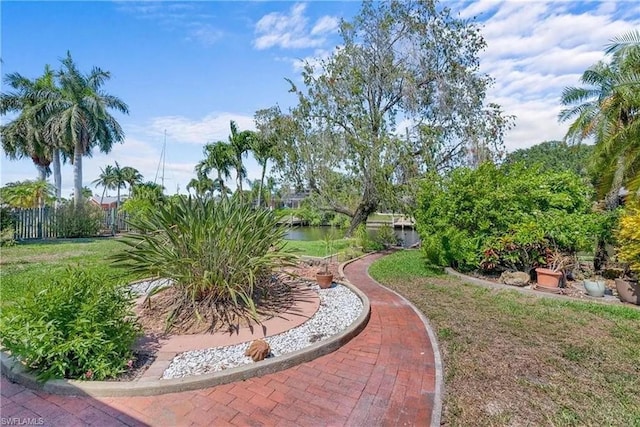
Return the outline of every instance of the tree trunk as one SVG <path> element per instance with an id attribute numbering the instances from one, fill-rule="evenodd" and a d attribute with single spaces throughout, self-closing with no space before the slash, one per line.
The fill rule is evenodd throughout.
<path id="1" fill-rule="evenodd" d="M 53 150 L 53 168 L 54 182 L 56 198 L 56 207 L 58 206 L 61 200 L 61 172 L 60 153 L 59 149 L 55 148 Z"/>
<path id="2" fill-rule="evenodd" d="M 38 172 L 38 179 L 42 181 L 45 181 L 47 177 L 47 171 L 46 167 L 42 166 L 37 166 Z"/>
<path id="3" fill-rule="evenodd" d="M 378 205 L 378 199 L 371 185 L 368 181 L 365 185 L 363 197 L 356 209 L 351 221 L 350 225 L 344 237 L 351 237 L 359 225 L 366 222 L 369 216 L 377 211 Z"/>
<path id="4" fill-rule="evenodd" d="M 74 149 L 74 206 L 77 210 L 82 204 L 83 197 L 82 194 L 82 168 L 83 146 L 79 138 L 75 144 Z"/>
<path id="5" fill-rule="evenodd" d="M 263 189 L 264 177 L 266 173 L 267 162 L 265 161 L 262 168 L 261 178 L 260 183 L 258 197 L 258 209 L 261 205 L 261 198 Z"/>

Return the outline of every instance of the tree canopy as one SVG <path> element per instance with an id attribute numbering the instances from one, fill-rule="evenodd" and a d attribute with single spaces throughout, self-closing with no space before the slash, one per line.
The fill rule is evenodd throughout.
<path id="1" fill-rule="evenodd" d="M 513 164 L 518 162 L 522 162 L 529 165 L 538 164 L 543 171 L 548 172 L 552 172 L 571 171 L 583 177 L 588 176 L 588 163 L 593 151 L 593 145 L 580 144 L 570 145 L 563 141 L 546 141 L 528 148 L 519 149 L 507 154 L 505 160 L 505 164 Z"/>
<path id="2" fill-rule="evenodd" d="M 342 21 L 340 28 L 343 43 L 327 58 L 307 63 L 302 74 L 305 88 L 299 88 L 290 79 L 291 91 L 298 96 L 298 105 L 278 121 L 288 135 L 281 140 L 283 157 L 279 164 L 283 173 L 297 184 L 310 189 L 317 204 L 323 209 L 343 213 L 352 218 L 348 234 L 378 209 L 382 201 L 401 203 L 404 189 L 428 170 L 444 170 L 463 164 L 477 164 L 502 154 L 502 134 L 510 119 L 504 117 L 497 105 L 485 105 L 484 98 L 491 79 L 478 71 L 478 52 L 486 46 L 478 27 L 470 22 L 452 17 L 450 11 L 431 1 L 392 1 L 388 2 L 365 2 L 359 14 L 350 22 Z"/>

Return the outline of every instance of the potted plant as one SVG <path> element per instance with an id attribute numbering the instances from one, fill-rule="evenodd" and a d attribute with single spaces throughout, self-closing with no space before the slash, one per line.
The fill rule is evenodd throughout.
<path id="1" fill-rule="evenodd" d="M 324 236 L 325 256 L 322 261 L 323 269 L 322 269 L 316 273 L 316 279 L 319 286 L 323 289 L 330 288 L 332 284 L 333 280 L 333 274 L 329 270 L 329 264 L 333 256 L 333 247 L 334 235 L 332 231 Z"/>
<path id="2" fill-rule="evenodd" d="M 558 288 L 564 276 L 564 271 L 574 265 L 574 261 L 572 257 L 565 255 L 558 250 L 554 250 L 547 259 L 547 267 L 539 267 L 535 269 L 537 277 L 537 285 L 543 288 L 552 289 Z"/>
<path id="3" fill-rule="evenodd" d="M 615 279 L 616 288 L 621 301 L 630 303 L 640 305 L 640 285 L 638 281 L 640 275 L 640 201 L 629 202 L 620 218 L 620 224 L 617 231 L 618 249 L 618 259 L 625 264 L 625 273 L 623 277 Z"/>
<path id="4" fill-rule="evenodd" d="M 604 280 L 594 280 L 584 279 L 584 287 L 587 294 L 592 297 L 603 297 L 605 293 L 606 287 Z"/>

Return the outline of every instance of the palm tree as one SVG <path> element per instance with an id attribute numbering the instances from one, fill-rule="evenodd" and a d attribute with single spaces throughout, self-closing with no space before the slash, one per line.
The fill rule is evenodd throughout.
<path id="1" fill-rule="evenodd" d="M 55 192 L 52 186 L 44 180 L 25 181 L 10 183 L 0 189 L 0 195 L 2 202 L 14 207 L 27 209 L 32 208 L 41 207 L 48 202 L 53 200 Z"/>
<path id="2" fill-rule="evenodd" d="M 131 195 L 133 187 L 143 182 L 143 177 L 141 173 L 135 168 L 128 166 L 124 166 L 121 171 L 123 180 L 129 185 L 129 195 Z"/>
<path id="3" fill-rule="evenodd" d="M 82 156 L 90 155 L 93 148 L 97 146 L 101 152 L 108 153 L 115 142 L 122 142 L 124 138 L 124 133 L 118 122 L 109 112 L 111 108 L 128 115 L 128 107 L 122 100 L 103 91 L 102 86 L 110 77 L 110 73 L 95 66 L 88 74 L 80 73 L 70 54 L 68 51 L 67 56 L 61 61 L 63 67 L 58 76 L 60 85 L 59 95 L 53 94 L 47 104 L 47 111 L 50 116 L 47 128 L 48 132 L 64 146 L 73 146 L 74 184 L 74 206 L 79 207 L 82 202 Z"/>
<path id="4" fill-rule="evenodd" d="M 198 197 L 204 197 L 208 193 L 213 194 L 215 188 L 215 184 L 213 180 L 204 175 L 199 174 L 197 178 L 194 178 L 190 180 L 186 187 L 188 191 L 193 189 Z"/>
<path id="5" fill-rule="evenodd" d="M 132 197 L 142 197 L 146 199 L 161 200 L 164 198 L 164 191 L 165 189 L 162 185 L 149 181 L 145 182 L 137 182 L 132 189 Z"/>
<path id="6" fill-rule="evenodd" d="M 48 64 L 46 65 L 42 76 L 32 81 L 16 72 L 5 76 L 5 83 L 16 91 L 0 95 L 0 114 L 5 114 L 9 112 L 18 112 L 19 116 L 7 124 L 0 127 L 3 149 L 9 158 L 16 159 L 30 157 L 39 171 L 39 178 L 43 180 L 51 173 L 50 166 L 53 162 L 53 173 L 57 199 L 61 198 L 60 148 L 46 133 L 45 129 L 48 117 L 44 113 L 43 108 L 47 101 L 47 94 L 54 93 L 57 89 L 54 78 L 54 73 Z"/>
<path id="7" fill-rule="evenodd" d="M 583 73 L 581 80 L 587 87 L 570 87 L 563 90 L 562 103 L 571 107 L 562 111 L 559 117 L 561 121 L 574 119 L 569 128 L 565 139 L 574 142 L 579 142 L 587 138 L 594 138 L 596 142 L 593 159 L 594 169 L 599 172 L 599 188 L 601 195 L 606 195 L 607 206 L 611 209 L 617 205 L 618 190 L 624 185 L 637 189 L 640 184 L 640 122 L 637 117 L 640 112 L 640 32 L 636 31 L 614 39 L 607 52 L 612 55 L 610 62 L 598 62 Z"/>
<path id="8" fill-rule="evenodd" d="M 239 191 L 240 197 L 243 197 L 242 181 L 246 178 L 247 174 L 246 168 L 244 167 L 243 158 L 250 149 L 252 144 L 252 141 L 254 137 L 254 133 L 250 131 L 245 131 L 239 132 L 236 123 L 232 120 L 230 123 L 230 129 L 231 133 L 229 137 L 229 145 L 231 146 L 233 154 L 233 166 L 236 171 L 236 175 L 237 191 Z"/>
<path id="9" fill-rule="evenodd" d="M 212 170 L 216 170 L 217 174 L 217 186 L 219 186 L 220 192 L 222 197 L 226 197 L 227 192 L 224 184 L 225 180 L 231 176 L 231 169 L 235 163 L 234 152 L 230 144 L 220 141 L 217 142 L 205 145 L 204 150 L 205 158 L 196 165 L 196 173 L 199 178 L 202 176 L 207 177 Z"/>
<path id="10" fill-rule="evenodd" d="M 262 133 L 257 133 L 251 140 L 251 150 L 256 160 L 261 167 L 262 168 L 261 173 L 258 195 L 258 207 L 261 206 L 261 198 L 264 185 L 264 181 L 267 167 L 268 167 L 268 161 L 274 159 L 276 154 L 277 140 L 272 136 L 266 135 Z"/>
<path id="11" fill-rule="evenodd" d="M 92 182 L 96 187 L 101 186 L 103 187 L 103 191 L 101 196 L 100 203 L 102 205 L 105 193 L 108 188 L 110 190 L 115 189 L 114 181 L 115 183 L 115 174 L 112 165 L 107 165 L 104 169 L 100 168 L 101 172 L 98 178 Z"/>

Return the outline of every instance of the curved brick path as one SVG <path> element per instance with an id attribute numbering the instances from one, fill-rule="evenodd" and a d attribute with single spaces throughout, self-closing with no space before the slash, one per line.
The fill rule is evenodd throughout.
<path id="1" fill-rule="evenodd" d="M 320 426 L 332 425 L 369 426 L 386 425 L 393 426 L 410 425 L 427 426 L 440 417 L 436 396 L 434 353 L 423 321 L 402 298 L 376 284 L 366 273 L 370 264 L 382 255 L 375 254 L 346 266 L 345 277 L 370 297 L 371 319 L 363 332 L 337 351 L 314 360 L 280 372 L 241 382 L 195 391 L 148 397 L 107 398 L 67 397 L 32 391 L 2 378 L 0 411 L 3 426 L 8 424 L 7 419 L 19 419 L 23 426 L 29 418 L 46 426 L 143 426 L 235 425 Z"/>

